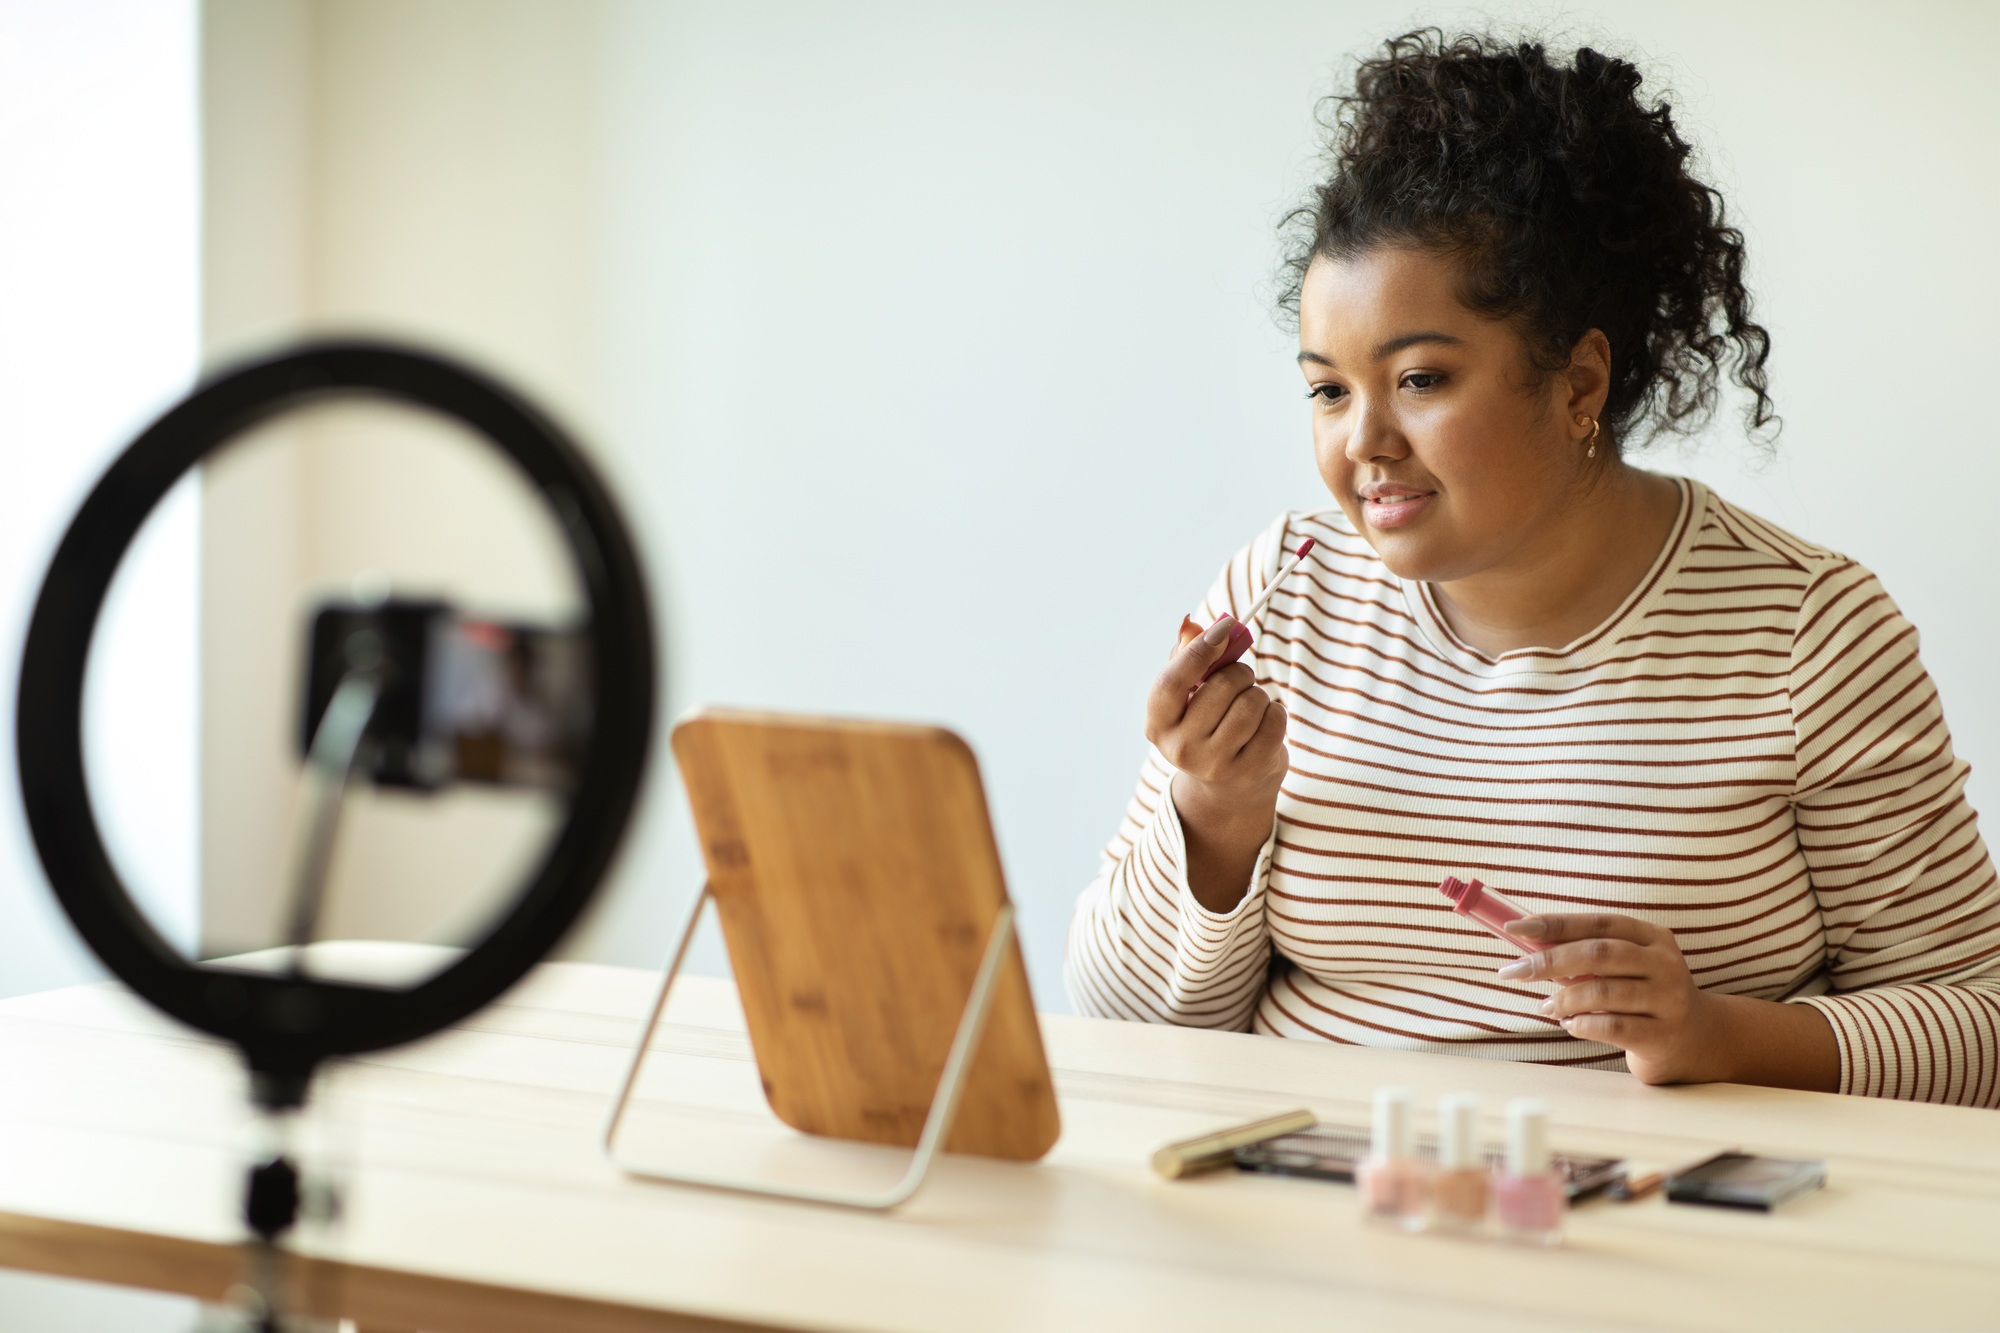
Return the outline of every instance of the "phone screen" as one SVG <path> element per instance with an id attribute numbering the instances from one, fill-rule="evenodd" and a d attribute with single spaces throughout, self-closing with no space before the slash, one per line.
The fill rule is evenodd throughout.
<path id="1" fill-rule="evenodd" d="M 343 679 L 367 671 L 383 683 L 367 732 L 371 744 L 358 772 L 376 785 L 431 790 L 457 782 L 567 790 L 574 785 L 593 722 L 590 635 L 583 629 L 528 624 L 467 615 L 440 601 L 390 600 L 375 604 L 327 603 L 318 608 L 311 625 L 299 752 L 309 753 L 320 719 Z"/>
<path id="2" fill-rule="evenodd" d="M 579 754 L 589 726 L 587 644 L 583 635 L 539 627 L 444 615 L 432 624 L 426 666 L 427 676 L 422 717 L 423 745 L 444 759 L 452 780 L 563 789 L 572 785 Z"/>

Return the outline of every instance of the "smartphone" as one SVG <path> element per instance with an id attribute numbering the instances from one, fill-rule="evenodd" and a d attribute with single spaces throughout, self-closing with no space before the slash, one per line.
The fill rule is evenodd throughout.
<path id="1" fill-rule="evenodd" d="M 1722 1153 L 1668 1177 L 1664 1189 L 1668 1201 L 1769 1212 L 1788 1200 L 1825 1185 L 1825 1162 L 1771 1158 L 1731 1151 Z"/>
<path id="2" fill-rule="evenodd" d="M 1235 1150 L 1235 1163 L 1239 1170 L 1352 1183 L 1357 1163 L 1368 1157 L 1371 1139 L 1364 1129 L 1321 1128 L 1283 1135 Z M 1623 1177 L 1623 1159 L 1555 1154 L 1550 1164 L 1563 1178 L 1568 1199 L 1572 1202 L 1598 1194 Z M 1436 1138 L 1425 1135 L 1417 1140 L 1416 1153 L 1420 1159 L 1435 1160 Z M 1502 1166 L 1505 1154 L 1496 1146 L 1486 1150 L 1487 1162 L 1496 1170 Z"/>
<path id="3" fill-rule="evenodd" d="M 360 670 L 383 682 L 366 736 L 370 745 L 355 775 L 379 786 L 432 790 L 456 782 L 566 790 L 573 785 L 591 726 L 589 635 L 582 630 L 468 616 L 445 602 L 395 599 L 369 604 L 337 602 L 320 605 L 311 622 L 299 743 L 301 754 L 309 752 L 321 718 L 343 679 Z"/>

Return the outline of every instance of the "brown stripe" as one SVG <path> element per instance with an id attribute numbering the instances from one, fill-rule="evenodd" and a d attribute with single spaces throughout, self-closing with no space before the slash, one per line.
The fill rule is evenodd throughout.
<path id="1" fill-rule="evenodd" d="M 1664 791 L 1708 791 L 1768 788 L 1775 790 L 1788 790 L 1791 783 L 1770 779 L 1740 779 L 1724 782 L 1712 779 L 1675 783 L 1592 777 L 1586 780 L 1573 777 L 1517 777 L 1482 775 L 1475 780 L 1481 784 L 1612 787 Z M 1288 746 L 1335 762 L 1435 780 L 1447 780 L 1451 775 L 1404 768 L 1377 761 L 1317 749 L 1287 737 Z M 1415 751 L 1398 751 L 1402 753 L 1421 754 Z"/>
<path id="2" fill-rule="evenodd" d="M 1770 793 L 1736 802 L 1713 805 L 1655 805 L 1541 797 L 1501 797 L 1482 794 L 1477 798 L 1479 806 L 1525 806 L 1544 808 L 1558 805 L 1565 808 L 1615 811 L 1639 814 L 1670 814 L 1682 816 L 1708 816 L 1734 812 L 1758 806 L 1774 807 L 1773 817 L 1780 817 L 1788 807 Z M 1427 792 L 1367 782 L 1347 774 L 1338 778 L 1338 786 L 1384 793 L 1417 801 L 1432 800 L 1465 804 L 1463 795 Z M 1282 795 L 1300 803 L 1320 805 L 1339 804 L 1307 796 L 1288 786 Z M 1289 773 L 1308 779 L 1323 780 L 1323 776 L 1292 768 Z M 1434 779 L 1438 776 L 1409 770 L 1395 770 L 1413 776 Z M 1455 813 L 1435 815 L 1463 821 L 1472 817 Z M 1708 790 L 1708 784 L 1690 784 L 1695 790 Z M 1669 836 L 1707 836 L 1700 834 L 1678 834 Z"/>
<path id="3" fill-rule="evenodd" d="M 1714 618 L 1712 617 L 1769 613 L 1788 614 L 1796 613 L 1798 607 L 1779 604 L 1761 604 L 1745 606 L 1731 606 L 1726 608 L 1708 607 L 1694 607 L 1683 609 L 1655 607 L 1646 614 L 1648 618 L 1656 616 L 1695 617 Z M 1716 589 L 1708 591 L 1713 593 L 1742 591 L 1739 589 Z M 1775 626 L 1765 625 L 1758 628 L 1776 630 Z"/>
<path id="4" fill-rule="evenodd" d="M 1702 679 L 1789 679 L 1790 670 L 1757 672 L 1738 667 L 1714 676 L 1692 673 L 1665 675 L 1640 674 L 1627 677 L 1595 678 L 1600 668 L 1656 661 L 1714 660 L 1735 662 L 1745 657 L 1769 658 L 1790 663 L 1792 655 L 1789 650 L 1734 647 L 1724 650 L 1649 651 L 1601 661 L 1589 667 L 1551 670 L 1535 674 L 1540 678 L 1591 673 L 1594 678 L 1580 684 L 1560 687 L 1506 684 L 1508 678 L 1484 678 L 1461 673 L 1456 679 L 1424 670 L 1365 641 L 1345 637 L 1340 643 L 1346 649 L 1370 653 L 1385 663 L 1404 668 L 1413 676 L 1481 695 L 1559 695 L 1657 680 Z M 1271 629 L 1263 636 L 1308 653 L 1329 666 L 1343 666 L 1342 660 L 1328 657 L 1308 638 L 1295 638 Z M 1380 629 L 1375 624 L 1328 617 L 1364 629 Z M 1391 642 L 1408 642 L 1402 636 L 1383 633 Z M 1426 659 L 1445 661 L 1432 651 L 1425 650 Z"/>
<path id="5" fill-rule="evenodd" d="M 1544 717 L 1586 709 L 1632 708 L 1635 704 L 1650 707 L 1674 704 L 1710 705 L 1727 702 L 1786 699 L 1786 692 L 1779 689 L 1633 697 L 1628 694 L 1608 694 L 1602 698 L 1573 700 L 1540 708 L 1500 707 L 1485 701 L 1489 694 L 1512 693 L 1548 694 L 1554 691 L 1489 691 L 1465 700 L 1448 699 L 1351 663 L 1328 661 L 1328 666 L 1396 690 L 1435 709 L 1451 709 L 1516 718 Z M 1287 673 L 1271 672 L 1269 683 L 1295 689 L 1300 676 L 1330 691 L 1358 696 L 1434 721 L 1432 711 L 1383 698 L 1369 689 L 1327 678 L 1307 665 L 1291 662 Z M 1785 707 L 1744 715 L 1750 717 L 1790 716 L 1789 699 Z M 1735 677 L 1682 675 L 1670 679 L 1734 680 Z M 1607 722 L 1582 719 L 1553 725 L 1603 725 Z M 1651 682 L 1668 677 L 1633 677 L 1633 681 Z M 1622 723 L 1635 721 L 1629 717 L 1605 721 Z M 1510 728 L 1521 729 L 1530 725 L 1516 721 Z M 1478 725 L 1454 720 L 1453 725 Z"/>
<path id="6" fill-rule="evenodd" d="M 1794 830 L 1788 807 L 1768 811 L 1764 817 L 1748 824 L 1681 830 L 1670 830 L 1552 820 L 1485 817 L 1455 811 L 1446 816 L 1427 816 L 1422 818 L 1448 818 L 1452 823 L 1496 827 L 1550 829 L 1615 837 L 1635 835 L 1674 840 L 1746 836 L 1784 819 L 1787 835 Z M 1415 819 L 1419 816 L 1382 807 L 1308 797 L 1288 792 L 1295 803 L 1390 818 Z M 1602 808 L 1598 803 L 1562 802 L 1563 807 Z M 1398 793 L 1412 800 L 1422 800 L 1431 793 L 1410 791 Z M 1441 802 L 1464 801 L 1443 792 L 1431 798 Z M 1288 818 L 1304 827 L 1318 827 L 1292 816 Z M 1738 807 L 1751 804 L 1771 804 L 1766 801 L 1739 803 Z M 1667 808 L 1669 813 L 1685 813 Z M 1554 802 L 1535 802 L 1544 806 Z M 1489 804 L 1482 798 L 1479 806 Z"/>
<path id="7" fill-rule="evenodd" d="M 1597 691 L 1606 694 L 1603 699 L 1583 699 L 1538 710 L 1520 710 L 1525 713 L 1553 713 L 1574 708 L 1618 706 L 1632 701 L 1619 691 L 1628 686 L 1691 681 L 1730 683 L 1752 680 L 1782 681 L 1788 679 L 1789 671 L 1752 671 L 1740 668 L 1716 673 L 1686 672 L 1654 672 L 1599 679 L 1564 687 L 1519 686 L 1473 677 L 1454 679 L 1416 668 L 1404 660 L 1386 654 L 1372 644 L 1350 639 L 1341 645 L 1348 650 L 1368 653 L 1382 662 L 1404 668 L 1410 676 L 1456 690 L 1472 699 L 1484 700 L 1505 696 L 1555 697 Z M 1407 682 L 1346 659 L 1326 656 L 1308 639 L 1289 637 L 1270 627 L 1258 640 L 1297 648 L 1328 668 L 1358 675 L 1443 707 L 1471 707 L 1471 703 L 1423 692 Z M 1785 689 L 1684 696 L 1654 696 L 1669 701 L 1706 701 L 1710 699 L 1760 699 L 1785 697 Z M 1683 652 L 1640 655 L 1616 661 L 1619 666 L 1650 660 L 1713 659 L 1724 654 Z M 1294 672 L 1312 674 L 1305 665 L 1295 660 L 1270 662 Z M 1789 654 L 1775 651 L 1764 655 L 1788 660 Z"/>
<path id="8" fill-rule="evenodd" d="M 1663 879 L 1655 876 L 1640 880 L 1625 876 L 1607 876 L 1565 871 L 1563 879 L 1614 883 L 1642 887 L 1721 887 L 1739 884 L 1756 877 L 1753 873 L 1726 879 L 1702 880 Z M 1630 902 L 1555 893 L 1545 890 L 1518 890 L 1524 896 L 1585 907 L 1618 910 L 1631 906 Z M 1369 883 L 1386 885 L 1403 884 L 1408 881 L 1308 872 L 1289 865 L 1279 865 L 1274 861 L 1274 872 L 1281 869 L 1291 877 L 1318 882 Z M 1757 891 L 1745 898 L 1709 902 L 1701 905 L 1710 911 L 1745 904 L 1805 877 L 1806 872 L 1802 867 L 1781 884 Z M 1490 873 L 1499 888 L 1505 880 L 1531 876 L 1538 878 L 1547 873 L 1514 867 L 1490 867 L 1479 872 L 1483 880 Z M 1464 862 L 1409 858 L 1396 863 L 1425 866 L 1439 880 L 1443 872 L 1466 870 Z M 1280 843 L 1280 848 L 1324 857 L 1330 853 L 1313 849 L 1296 848 Z M 1267 892 L 1279 898 L 1294 897 L 1274 884 Z M 1675 911 L 1675 904 L 1655 904 L 1651 910 Z M 1770 873 L 1786 863 L 1781 860 L 1757 873 Z"/>
<path id="9" fill-rule="evenodd" d="M 1367 722 L 1384 730 L 1422 740 L 1442 740 L 1461 749 L 1574 749 L 1583 744 L 1596 748 L 1691 746 L 1716 744 L 1712 737 L 1676 738 L 1660 737 L 1566 741 L 1555 740 L 1507 742 L 1476 740 L 1459 737 L 1440 738 L 1431 733 L 1367 717 L 1360 713 L 1321 705 L 1319 711 L 1358 722 Z M 1735 742 L 1788 739 L 1793 735 L 1789 729 L 1740 733 L 1729 738 Z M 1657 762 L 1618 759 L 1596 753 L 1563 761 L 1576 765 L 1609 763 L 1632 764 Z M 1325 735 L 1342 735 L 1300 713 L 1292 718 Z M 1349 734 L 1349 739 L 1393 750 L 1401 748 Z M 1479 759 L 1473 762 L 1526 763 L 1544 761 Z M 1710 762 L 1747 762 L 1743 758 Z M 1681 767 L 1685 761 L 1662 761 Z"/>
<path id="10" fill-rule="evenodd" d="M 1853 683 L 1885 656 L 1893 652 L 1916 635 L 1915 627 L 1906 623 L 1903 629 L 1880 646 L 1833 685 L 1829 686 L 1807 705 L 1795 711 L 1795 720 L 1801 724 L 1822 706 L 1842 698 Z M 1795 698 L 1811 694 L 1820 679 L 1830 672 L 1844 654 L 1846 649 L 1821 667 L 1812 680 L 1795 687 L 1793 693 Z M 1914 653 L 1904 655 L 1895 669 L 1899 671 L 1915 663 Z M 1877 681 L 1865 688 L 1870 690 L 1878 688 L 1881 682 Z M 1859 641 L 1849 643 L 1850 649 Z"/>
<path id="11" fill-rule="evenodd" d="M 1737 861 L 1781 843 L 1797 844 L 1792 827 L 1786 826 L 1760 842 L 1736 850 L 1717 852 L 1669 852 L 1656 845 L 1636 849 L 1599 845 L 1588 849 L 1591 856 L 1622 861 L 1711 864 Z M 1580 849 L 1558 848 L 1539 843 L 1468 837 L 1433 829 L 1425 840 L 1433 845 L 1515 852 L 1545 851 L 1557 855 L 1576 855 Z M 1356 839 L 1395 839 L 1408 836 L 1381 830 L 1349 828 L 1298 819 L 1294 816 L 1283 820 L 1284 827 Z M 1305 847 L 1296 843 L 1280 843 L 1291 850 L 1304 851 Z M 1505 821 L 1477 821 L 1482 823 L 1505 825 Z"/>

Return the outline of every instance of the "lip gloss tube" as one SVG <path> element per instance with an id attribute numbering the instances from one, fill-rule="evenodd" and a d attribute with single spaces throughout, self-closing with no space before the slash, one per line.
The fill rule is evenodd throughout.
<path id="1" fill-rule="evenodd" d="M 1208 668 L 1203 679 L 1240 659 L 1254 643 L 1254 636 L 1247 623 L 1255 619 L 1269 603 L 1292 573 L 1299 569 L 1316 544 L 1316 539 L 1306 538 L 1296 549 L 1290 561 L 1282 566 L 1261 595 L 1231 625 L 1223 652 Z M 1182 643 L 1186 644 L 1188 634 L 1201 632 L 1191 619 L 1184 618 Z"/>
<path id="2" fill-rule="evenodd" d="M 1451 902 L 1453 911 L 1473 921 L 1525 954 L 1537 952 L 1547 948 L 1546 944 L 1518 939 L 1503 930 L 1504 923 L 1532 915 L 1476 879 L 1466 882 L 1448 874 L 1440 885 L 1440 890 Z"/>
<path id="3" fill-rule="evenodd" d="M 1519 1100 L 1509 1103 L 1505 1168 L 1495 1187 L 1495 1202 L 1502 1231 L 1508 1238 L 1528 1244 L 1555 1245 L 1561 1241 L 1566 1194 L 1561 1177 L 1551 1167 L 1545 1106 L 1537 1100 Z"/>
<path id="4" fill-rule="evenodd" d="M 1479 1100 L 1474 1094 L 1452 1094 L 1441 1099 L 1439 1110 L 1439 1148 L 1437 1168 L 1433 1181 L 1433 1228 L 1464 1233 L 1477 1231 L 1483 1226 L 1488 1211 L 1491 1180 L 1479 1138 L 1478 1116 Z"/>
<path id="5" fill-rule="evenodd" d="M 1402 1087 L 1378 1088 L 1374 1094 L 1371 1154 L 1356 1171 L 1365 1219 L 1413 1232 L 1423 1230 L 1428 1220 L 1430 1197 L 1430 1173 L 1426 1164 L 1415 1158 L 1411 1120 L 1411 1093 Z"/>

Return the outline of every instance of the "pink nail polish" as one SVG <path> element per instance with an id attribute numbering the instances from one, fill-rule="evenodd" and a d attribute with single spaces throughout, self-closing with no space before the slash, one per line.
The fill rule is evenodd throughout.
<path id="1" fill-rule="evenodd" d="M 1531 915 L 1476 879 L 1466 882 L 1448 875 L 1440 885 L 1440 890 L 1452 903 L 1453 911 L 1473 921 L 1526 954 L 1538 952 L 1546 948 L 1547 944 L 1523 940 L 1508 934 L 1503 928 L 1505 923 Z"/>
<path id="2" fill-rule="evenodd" d="M 1547 1136 L 1547 1117 L 1545 1105 L 1532 1099 L 1509 1102 L 1505 1169 L 1495 1186 L 1495 1204 L 1501 1229 L 1508 1238 L 1528 1244 L 1555 1245 L 1561 1241 L 1566 1195 L 1561 1177 L 1551 1167 Z"/>
<path id="3" fill-rule="evenodd" d="M 1430 1198 L 1430 1170 L 1414 1156 L 1411 1122 L 1411 1094 L 1403 1088 L 1379 1088 L 1374 1096 L 1371 1154 L 1355 1172 L 1366 1220 L 1414 1232 L 1422 1230 L 1428 1221 Z"/>
<path id="4" fill-rule="evenodd" d="M 1466 1234 L 1483 1229 L 1489 1206 L 1491 1176 L 1478 1138 L 1478 1097 L 1468 1094 L 1454 1094 L 1441 1099 L 1439 1111 L 1440 1136 L 1438 1166 L 1433 1182 L 1433 1227 Z"/>

